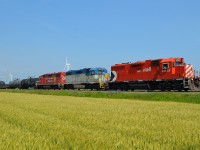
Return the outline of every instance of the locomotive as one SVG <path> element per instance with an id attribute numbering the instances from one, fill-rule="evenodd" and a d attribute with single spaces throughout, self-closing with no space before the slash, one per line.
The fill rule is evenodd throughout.
<path id="1" fill-rule="evenodd" d="M 59 73 L 55 73 L 45 74 L 40 76 L 38 82 L 36 84 L 36 88 L 39 89 L 61 89 L 63 88 L 65 83 L 66 83 L 66 73 L 64 72 L 57 72 Z"/>
<path id="2" fill-rule="evenodd" d="M 168 90 L 168 91 L 173 90 L 183 91 L 181 90 L 189 91 L 187 90 L 195 91 L 199 91 L 200 89 L 200 82 L 199 78 L 195 76 L 195 72 L 193 66 L 189 64 L 186 64 L 183 58 L 176 57 L 174 58 L 168 58 L 151 60 L 139 61 L 132 63 L 126 63 L 118 64 L 111 66 L 111 80 L 109 83 L 109 87 L 110 89 L 119 90 L 133 90 L 138 89 L 155 90 L 159 90 L 163 91 Z"/>
<path id="3" fill-rule="evenodd" d="M 106 89 L 107 87 L 107 83 L 109 79 L 109 74 L 108 74 L 106 69 L 104 68 L 96 67 L 98 68 L 86 68 L 78 70 L 73 70 L 66 72 L 66 81 L 67 81 L 65 85 L 64 86 L 65 89 L 98 89 L 96 90 L 102 89 Z"/>

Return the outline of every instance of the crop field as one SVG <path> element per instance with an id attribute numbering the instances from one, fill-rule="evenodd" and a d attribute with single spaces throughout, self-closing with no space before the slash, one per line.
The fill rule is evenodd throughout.
<path id="1" fill-rule="evenodd" d="M 45 95 L 22 93 L 18 93 L 0 92 L 0 149 L 153 149 L 151 150 L 160 149 L 181 149 L 200 149 L 200 104 L 175 102 L 135 100 L 123 99 L 80 97 Z"/>

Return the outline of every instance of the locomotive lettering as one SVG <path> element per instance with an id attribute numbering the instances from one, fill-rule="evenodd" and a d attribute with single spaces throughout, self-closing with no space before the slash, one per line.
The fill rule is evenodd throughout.
<path id="1" fill-rule="evenodd" d="M 149 68 L 145 68 L 144 67 L 143 72 L 151 72 L 151 67 L 147 67 Z"/>

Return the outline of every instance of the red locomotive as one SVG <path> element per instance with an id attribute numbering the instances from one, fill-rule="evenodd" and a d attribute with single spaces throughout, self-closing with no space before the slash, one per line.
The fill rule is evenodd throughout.
<path id="1" fill-rule="evenodd" d="M 66 73 L 64 72 L 60 72 L 56 73 L 46 74 L 40 76 L 39 79 L 39 80 L 36 85 L 37 89 L 62 89 L 64 85 L 66 82 Z"/>
<path id="2" fill-rule="evenodd" d="M 108 86 L 112 89 L 129 90 L 141 89 L 154 90 L 176 90 L 180 91 L 183 90 L 187 91 L 188 90 L 192 90 L 194 91 L 199 90 L 199 79 L 195 78 L 195 72 L 192 66 L 193 65 L 187 65 L 184 60 L 183 58 L 169 58 L 165 59 L 160 59 L 150 60 L 140 61 L 132 63 L 128 63 L 118 64 L 111 66 L 111 81 Z"/>

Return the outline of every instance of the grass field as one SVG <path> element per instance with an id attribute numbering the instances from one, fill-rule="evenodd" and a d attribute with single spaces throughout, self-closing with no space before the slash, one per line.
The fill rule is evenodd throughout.
<path id="1" fill-rule="evenodd" d="M 16 89 L 12 90 L 0 90 L 0 92 L 20 93 L 26 93 L 33 94 L 46 95 L 65 96 L 85 97 L 99 98 L 114 99 L 125 99 L 136 100 L 155 101 L 165 101 L 178 102 L 191 103 L 200 104 L 200 92 L 130 92 L 102 91 L 87 91 L 67 90 L 19 90 Z"/>
<path id="2" fill-rule="evenodd" d="M 81 97 L 60 96 L 42 95 L 19 93 L 12 93 L 0 92 L 0 149 L 153 149 L 151 150 L 160 149 L 200 149 L 200 105 L 196 104 L 169 102 L 139 101 L 135 100 L 91 98 Z"/>

